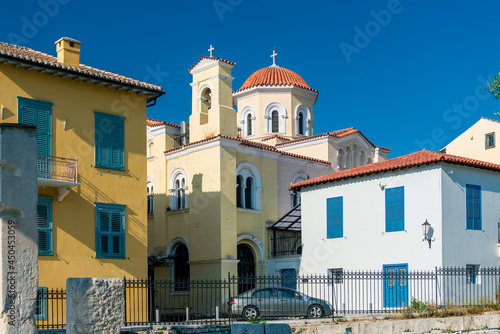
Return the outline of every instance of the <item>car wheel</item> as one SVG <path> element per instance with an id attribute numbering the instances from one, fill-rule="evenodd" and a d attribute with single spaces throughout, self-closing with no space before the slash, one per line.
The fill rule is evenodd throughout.
<path id="1" fill-rule="evenodd" d="M 243 318 L 244 320 L 248 320 L 250 318 L 257 318 L 259 314 L 259 313 L 258 309 L 254 306 L 248 306 L 244 308 L 243 313 Z"/>
<path id="2" fill-rule="evenodd" d="M 307 315 L 308 315 L 308 318 L 320 318 L 322 317 L 324 312 L 322 307 L 319 305 L 311 305 L 313 306 L 309 307 Z"/>

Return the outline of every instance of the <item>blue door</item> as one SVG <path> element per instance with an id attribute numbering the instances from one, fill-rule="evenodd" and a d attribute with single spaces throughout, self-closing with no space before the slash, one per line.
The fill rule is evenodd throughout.
<path id="1" fill-rule="evenodd" d="M 395 265 L 383 265 L 383 289 L 384 307 L 403 307 L 408 305 L 408 280 L 407 276 L 408 264 L 397 264 Z"/>
<path id="2" fill-rule="evenodd" d="M 282 269 L 281 272 L 281 283 L 282 287 L 290 288 L 296 290 L 297 284 L 297 274 L 295 269 Z"/>

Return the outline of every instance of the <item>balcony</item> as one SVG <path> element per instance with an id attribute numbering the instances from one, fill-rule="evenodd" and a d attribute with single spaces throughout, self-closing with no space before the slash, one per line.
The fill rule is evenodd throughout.
<path id="1" fill-rule="evenodd" d="M 40 186 L 54 187 L 58 189 L 58 200 L 62 201 L 64 197 L 68 194 L 71 188 L 79 185 L 77 177 L 78 173 L 78 164 L 77 159 L 70 159 L 52 156 L 38 155 L 37 162 L 38 184 Z"/>

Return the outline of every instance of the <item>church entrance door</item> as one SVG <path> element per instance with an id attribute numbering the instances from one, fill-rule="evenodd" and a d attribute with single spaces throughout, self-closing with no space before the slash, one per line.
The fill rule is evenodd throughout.
<path id="1" fill-rule="evenodd" d="M 251 289 L 255 288 L 255 260 L 253 252 L 249 246 L 245 244 L 238 244 L 237 247 L 238 269 L 238 294 L 240 294 Z"/>

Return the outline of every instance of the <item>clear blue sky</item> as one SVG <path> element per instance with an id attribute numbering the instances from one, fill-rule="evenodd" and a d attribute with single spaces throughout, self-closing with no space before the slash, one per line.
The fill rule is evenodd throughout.
<path id="1" fill-rule="evenodd" d="M 320 91 L 315 108 L 315 134 L 352 126 L 358 128 L 377 145 L 392 148 L 390 158 L 422 149 L 439 149 L 483 116 L 498 119 L 492 112 L 500 109 L 500 102 L 480 91 L 486 78 L 500 71 L 500 46 L 498 34 L 499 1 L 474 1 L 439 2 L 427 0 L 319 1 L 259 1 L 251 0 L 165 1 L 104 1 L 50 0 L 32 1 L 18 0 L 4 3 L 0 13 L 1 41 L 24 45 L 55 56 L 55 41 L 64 35 L 82 41 L 81 63 L 163 86 L 166 93 L 148 112 L 149 117 L 177 123 L 188 118 L 191 111 L 191 77 L 187 70 L 200 56 L 207 55 L 210 44 L 215 46 L 214 55 L 237 63 L 233 70 L 233 89 L 238 89 L 253 72 L 272 63 L 270 55 L 275 46 L 278 54 L 277 64 L 295 71 L 302 76 L 311 87 Z"/>

